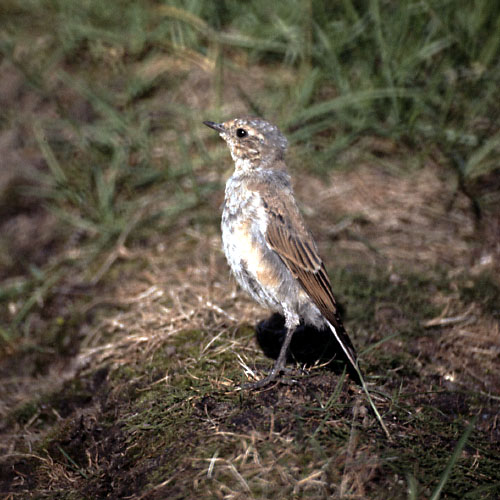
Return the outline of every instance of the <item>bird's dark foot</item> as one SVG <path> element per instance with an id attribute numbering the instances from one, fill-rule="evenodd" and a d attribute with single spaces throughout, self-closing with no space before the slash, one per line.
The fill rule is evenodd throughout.
<path id="1" fill-rule="evenodd" d="M 281 346 L 279 355 L 271 371 L 268 376 L 261 380 L 253 383 L 243 385 L 241 389 L 259 389 L 264 387 L 275 381 L 285 370 L 285 366 L 289 347 L 293 334 L 294 328 L 290 327 L 287 327 L 286 335 L 282 345 Z"/>
<path id="2" fill-rule="evenodd" d="M 239 387 L 243 390 L 254 390 L 261 389 L 268 386 L 274 382 L 279 378 L 280 374 L 272 371 L 264 378 L 258 381 L 243 384 Z"/>
<path id="3" fill-rule="evenodd" d="M 246 390 L 256 390 L 264 388 L 270 385 L 275 382 L 278 382 L 289 385 L 297 382 L 290 378 L 283 378 L 284 373 L 291 370 L 284 368 L 280 370 L 273 368 L 267 376 L 260 380 L 255 382 L 246 383 L 241 385 L 239 389 Z"/>

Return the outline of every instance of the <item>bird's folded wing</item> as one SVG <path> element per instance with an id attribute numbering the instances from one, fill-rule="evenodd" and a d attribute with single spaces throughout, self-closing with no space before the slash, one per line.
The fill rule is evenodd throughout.
<path id="1" fill-rule="evenodd" d="M 268 221 L 266 235 L 267 242 L 271 249 L 275 251 L 290 271 L 298 280 L 303 288 L 323 315 L 335 329 L 344 350 L 351 363 L 355 364 L 357 360 L 357 354 L 343 326 L 337 311 L 336 303 L 325 267 L 318 253 L 313 238 L 305 226 L 297 209 L 294 207 L 290 210 L 268 210 Z"/>

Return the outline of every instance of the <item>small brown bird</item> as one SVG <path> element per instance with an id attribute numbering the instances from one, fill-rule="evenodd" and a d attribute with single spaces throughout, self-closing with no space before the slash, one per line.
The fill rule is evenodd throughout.
<path id="1" fill-rule="evenodd" d="M 287 144 L 287 140 L 277 127 L 260 118 L 238 118 L 222 123 L 207 122 L 203 123 L 217 131 L 227 144 L 235 164 L 235 171 L 226 183 L 225 196 L 221 227 L 224 252 L 233 273 L 241 287 L 246 291 L 260 304 L 282 314 L 285 318 L 287 332 L 278 357 L 270 373 L 264 379 L 244 387 L 261 388 L 275 380 L 284 369 L 290 343 L 294 331 L 302 321 L 318 328 L 329 328 L 358 376 L 371 405 L 386 434 L 387 430 L 368 392 L 359 366 L 356 352 L 342 324 L 326 270 L 312 235 L 307 228 L 296 203 L 290 179 L 284 160 Z"/>

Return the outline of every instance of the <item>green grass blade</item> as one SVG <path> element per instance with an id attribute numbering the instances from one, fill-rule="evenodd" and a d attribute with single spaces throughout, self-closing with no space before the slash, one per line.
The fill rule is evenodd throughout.
<path id="1" fill-rule="evenodd" d="M 66 182 L 67 180 L 66 174 L 64 172 L 47 140 L 41 124 L 39 121 L 35 121 L 33 127 L 33 131 L 35 138 L 47 164 L 57 183 L 61 184 Z"/>
<path id="2" fill-rule="evenodd" d="M 464 177 L 473 178 L 493 170 L 499 166 L 497 160 L 490 164 L 484 160 L 492 153 L 500 151 L 500 132 L 498 132 L 490 138 L 471 155 L 467 161 L 464 168 Z M 498 157 L 498 153 L 494 156 Z"/>
<path id="3" fill-rule="evenodd" d="M 298 113 L 294 118 L 293 122 L 300 122 L 318 118 L 325 114 L 334 112 L 352 106 L 364 105 L 372 101 L 390 98 L 416 98 L 418 93 L 416 91 L 403 88 L 382 88 L 378 89 L 364 90 L 336 97 L 336 98 L 313 105 Z"/>
<path id="4" fill-rule="evenodd" d="M 461 453 L 475 425 L 477 420 L 477 415 L 471 421 L 457 444 L 449 461 L 444 471 L 436 488 L 432 494 L 429 500 L 439 500 L 441 493 L 451 474 L 452 470 L 460 456 Z"/>

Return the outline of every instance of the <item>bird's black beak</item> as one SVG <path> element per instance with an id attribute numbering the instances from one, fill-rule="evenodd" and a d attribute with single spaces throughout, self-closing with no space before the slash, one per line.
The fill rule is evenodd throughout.
<path id="1" fill-rule="evenodd" d="M 210 121 L 204 121 L 203 123 L 207 126 L 219 132 L 220 133 L 224 133 L 225 131 L 223 124 L 217 123 Z"/>

